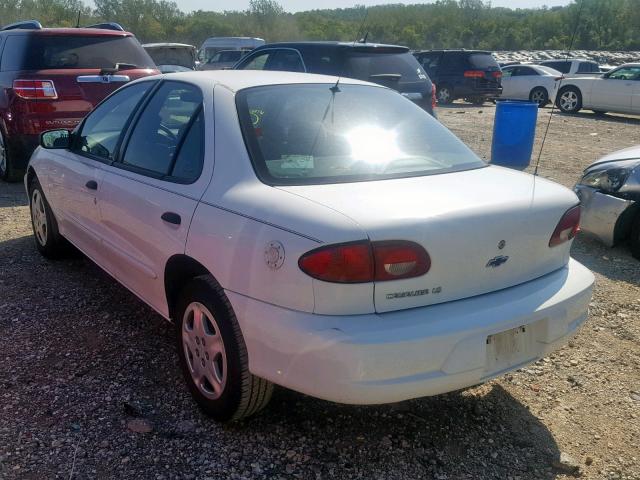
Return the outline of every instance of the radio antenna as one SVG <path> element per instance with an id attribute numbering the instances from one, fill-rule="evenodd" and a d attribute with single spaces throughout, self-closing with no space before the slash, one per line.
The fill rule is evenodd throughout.
<path id="1" fill-rule="evenodd" d="M 365 8 L 365 13 L 364 15 L 360 26 L 356 33 L 353 43 L 354 46 L 360 38 L 361 34 L 364 30 L 365 24 L 366 21 L 368 16 L 369 10 L 367 7 L 363 7 Z M 367 35 L 368 37 L 368 32 Z"/>
<path id="2" fill-rule="evenodd" d="M 81 11 L 80 9 L 78 10 L 77 19 L 76 28 L 79 28 L 80 24 L 80 19 Z"/>
<path id="3" fill-rule="evenodd" d="M 552 118 L 554 113 L 557 100 L 557 96 L 560 92 L 563 79 L 564 81 L 564 73 L 558 82 L 558 88 L 555 100 L 552 104 L 550 115 L 548 120 L 536 163 L 534 171 L 534 175 L 538 175 L 538 170 L 542 154 Z M 568 62 L 571 50 L 572 50 L 574 42 L 580 22 L 580 19 L 584 4 L 584 0 L 577 0 L 581 2 L 578 11 L 574 28 L 567 51 L 566 50 L 565 62 Z"/>

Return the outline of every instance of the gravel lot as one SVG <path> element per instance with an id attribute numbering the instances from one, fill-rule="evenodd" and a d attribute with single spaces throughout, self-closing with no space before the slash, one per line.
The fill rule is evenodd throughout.
<path id="1" fill-rule="evenodd" d="M 595 272 L 598 280 L 589 321 L 570 345 L 534 365 L 474 389 L 386 406 L 358 407 L 332 404 L 279 388 L 265 412 L 243 423 L 221 427 L 202 415 L 191 401 L 180 374 L 173 347 L 171 326 L 81 255 L 60 262 L 44 261 L 33 245 L 27 202 L 20 185 L 0 184 L 0 430 L 0 479 L 98 478 L 143 479 L 338 478 L 387 479 L 552 479 L 578 476 L 590 479 L 640 479 L 640 263 L 631 258 L 625 246 L 610 250 L 582 237 L 574 244 L 574 256 Z M 601 119 L 587 113 L 577 116 L 554 115 L 541 163 L 540 174 L 571 187 L 584 167 L 599 155 L 640 142 L 640 119 L 609 115 Z M 494 108 L 456 104 L 440 110 L 440 119 L 482 156 L 488 159 Z M 540 111 L 536 153 L 550 109 Z"/>

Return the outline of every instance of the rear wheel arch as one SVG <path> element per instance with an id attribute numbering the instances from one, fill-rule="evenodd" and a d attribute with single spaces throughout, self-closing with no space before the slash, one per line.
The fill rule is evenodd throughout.
<path id="1" fill-rule="evenodd" d="M 164 280 L 165 292 L 169 316 L 173 320 L 175 320 L 175 310 L 179 296 L 181 291 L 188 282 L 194 278 L 203 275 L 210 275 L 215 278 L 207 268 L 195 259 L 185 254 L 176 254 L 169 258 L 165 265 L 164 274 Z"/>

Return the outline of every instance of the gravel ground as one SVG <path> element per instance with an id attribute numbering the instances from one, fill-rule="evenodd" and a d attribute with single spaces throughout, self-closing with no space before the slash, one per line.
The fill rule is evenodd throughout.
<path id="1" fill-rule="evenodd" d="M 624 246 L 610 250 L 582 237 L 574 245 L 574 256 L 595 271 L 597 284 L 589 321 L 568 346 L 532 366 L 473 389 L 385 406 L 359 407 L 332 404 L 279 388 L 265 412 L 243 423 L 221 427 L 202 415 L 191 401 L 182 380 L 173 347 L 171 326 L 81 255 L 63 261 L 47 262 L 35 252 L 25 197 L 19 185 L 0 184 L 0 461 L 0 479 L 98 478 L 147 479 L 336 478 L 389 479 L 553 479 L 579 476 L 590 479 L 640 479 L 640 263 L 632 259 Z M 570 187 L 586 165 L 602 154 L 639 142 L 640 120 L 614 115 L 601 118 L 585 114 L 577 116 L 554 115 L 539 172 Z M 494 108 L 456 104 L 440 110 L 440 119 L 484 158 L 489 152 Z M 549 108 L 540 112 L 539 135 L 547 122 Z"/>

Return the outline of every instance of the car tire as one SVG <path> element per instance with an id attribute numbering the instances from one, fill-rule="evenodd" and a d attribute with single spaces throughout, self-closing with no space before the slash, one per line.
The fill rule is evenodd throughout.
<path id="1" fill-rule="evenodd" d="M 441 105 L 447 105 L 451 104 L 454 100 L 453 94 L 453 90 L 447 85 L 437 86 L 436 95 L 437 103 Z"/>
<path id="2" fill-rule="evenodd" d="M 556 103 L 559 109 L 564 113 L 577 113 L 582 107 L 582 96 L 580 90 L 576 87 L 572 86 L 568 86 L 560 90 L 558 94 Z"/>
<path id="3" fill-rule="evenodd" d="M 635 218 L 635 220 L 631 228 L 629 243 L 632 256 L 638 260 L 640 260 L 640 213 L 638 213 Z"/>
<path id="4" fill-rule="evenodd" d="M 220 285 L 209 274 L 195 278 L 186 285 L 180 293 L 175 312 L 176 342 L 181 368 L 191 394 L 203 412 L 219 422 L 235 421 L 253 415 L 265 407 L 270 400 L 273 390 L 273 384 L 250 373 L 248 366 L 248 353 L 239 324 L 229 301 Z"/>
<path id="5" fill-rule="evenodd" d="M 549 96 L 547 90 L 543 87 L 536 87 L 530 91 L 529 100 L 534 103 L 537 103 L 539 108 L 544 107 L 549 101 Z"/>
<path id="6" fill-rule="evenodd" d="M 34 241 L 39 252 L 46 258 L 54 259 L 63 257 L 69 250 L 69 243 L 60 235 L 56 219 L 46 198 L 38 180 L 35 176 L 29 183 L 29 202 L 32 226 L 34 234 Z"/>
<path id="7" fill-rule="evenodd" d="M 13 167 L 10 154 L 9 147 L 2 132 L 0 132 L 0 179 L 9 182 L 14 182 L 19 180 L 19 175 Z"/>

